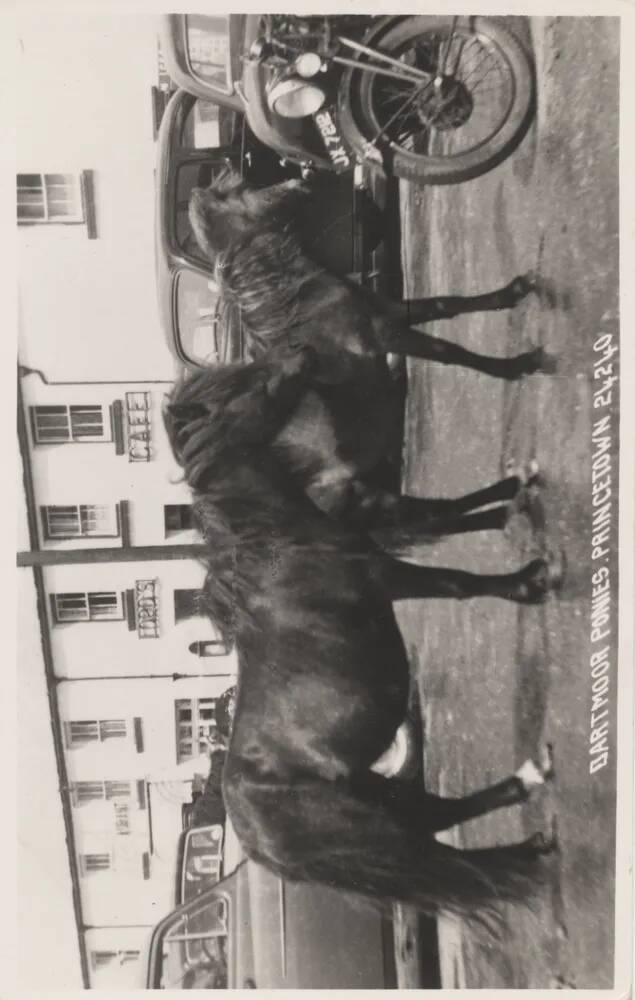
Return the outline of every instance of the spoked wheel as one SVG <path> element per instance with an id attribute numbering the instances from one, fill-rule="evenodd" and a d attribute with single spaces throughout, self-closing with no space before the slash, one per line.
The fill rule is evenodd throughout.
<path id="1" fill-rule="evenodd" d="M 345 73 L 340 88 L 340 120 L 342 129 L 359 156 L 372 162 L 373 146 L 381 154 L 385 165 L 396 176 L 438 184 L 462 182 L 484 173 L 502 161 L 521 140 L 532 118 L 534 103 L 534 74 L 531 59 L 515 36 L 488 17 L 408 17 L 382 35 L 375 51 L 386 53 L 404 67 L 364 54 L 358 62 L 378 68 L 379 72 L 351 69 Z"/>

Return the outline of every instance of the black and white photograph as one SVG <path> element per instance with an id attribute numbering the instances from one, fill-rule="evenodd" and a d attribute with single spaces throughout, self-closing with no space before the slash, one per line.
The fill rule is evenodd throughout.
<path id="1" fill-rule="evenodd" d="M 16 361 L 7 357 L 7 383 L 17 387 L 17 527 L 7 529 L 18 637 L 5 766 L 15 771 L 16 901 L 7 914 L 16 992 L 245 989 L 585 990 L 627 997 L 631 987 L 633 636 L 633 321 L 628 260 L 634 223 L 627 127 L 632 118 L 632 10 L 626 5 L 434 11 L 424 3 L 391 10 L 353 3 L 267 14 L 207 5 L 195 12 L 120 5 L 32 3 L 15 4 L 2 24 L 11 40 L 8 253 L 14 268 Z"/>

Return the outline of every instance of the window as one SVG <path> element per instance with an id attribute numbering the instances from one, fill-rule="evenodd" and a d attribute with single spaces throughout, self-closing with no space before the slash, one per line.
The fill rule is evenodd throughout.
<path id="1" fill-rule="evenodd" d="M 30 173 L 17 175 L 17 225 L 49 224 L 85 224 L 88 238 L 97 238 L 97 228 L 94 174 L 92 170 L 83 170 L 78 173 Z"/>
<path id="2" fill-rule="evenodd" d="M 217 728 L 215 712 L 216 708 L 216 698 L 203 698 L 201 699 L 180 699 L 175 702 L 176 726 L 177 762 L 189 759 L 205 752 L 209 746 L 209 742 Z"/>
<path id="3" fill-rule="evenodd" d="M 188 648 L 191 653 L 200 657 L 225 656 L 229 654 L 230 648 L 228 644 L 222 640 L 215 639 L 211 640 L 201 640 L 195 641 L 189 644 Z"/>
<path id="4" fill-rule="evenodd" d="M 118 964 L 122 965 L 139 960 L 140 954 L 140 950 L 100 950 L 98 951 L 91 951 L 91 962 L 92 966 L 95 971 L 113 964 Z"/>
<path id="5" fill-rule="evenodd" d="M 84 215 L 79 177 L 72 174 L 34 174 L 17 174 L 17 211 L 18 223 L 84 222 Z"/>
<path id="6" fill-rule="evenodd" d="M 96 780 L 94 781 L 83 781 L 75 782 L 72 787 L 74 804 L 81 805 L 93 801 L 127 799 L 131 797 L 131 785 L 129 781 Z"/>
<path id="7" fill-rule="evenodd" d="M 175 589 L 174 596 L 175 622 L 177 622 L 201 614 L 200 602 L 201 598 L 201 592 L 197 589 Z"/>
<path id="8" fill-rule="evenodd" d="M 164 515 L 165 537 L 169 537 L 174 534 L 184 531 L 193 529 L 192 510 L 192 506 L 188 504 L 169 504 L 164 506 Z"/>
<path id="9" fill-rule="evenodd" d="M 34 406 L 30 408 L 34 441 L 38 444 L 107 441 L 111 440 L 110 434 L 106 436 L 105 429 L 109 425 L 104 417 L 104 407 L 99 404 L 82 404 L 74 405 L 56 404 Z"/>
<path id="10" fill-rule="evenodd" d="M 110 853 L 101 853 L 97 854 L 84 854 L 80 855 L 81 865 L 83 873 L 88 874 L 109 870 L 111 867 L 112 859 Z"/>
<path id="11" fill-rule="evenodd" d="M 203 148 L 207 149 L 219 147 L 222 143 L 220 132 L 220 109 L 217 103 L 198 99 L 186 117 L 181 137 L 183 146 L 199 149 Z M 226 142 L 231 142 L 231 135 L 224 137 Z"/>
<path id="12" fill-rule="evenodd" d="M 41 514 L 44 534 L 47 539 L 68 539 L 78 537 L 118 537 L 120 533 L 119 504 L 113 505 L 49 505 L 41 507 Z"/>
<path id="13" fill-rule="evenodd" d="M 125 738 L 127 734 L 127 727 L 126 720 L 71 721 L 65 724 L 67 743 L 70 747 L 83 745 L 92 742 L 103 742 L 110 739 Z"/>
<path id="14" fill-rule="evenodd" d="M 209 16 L 197 14 L 188 14 L 185 19 L 186 23 L 186 39 L 188 60 L 193 74 L 209 85 L 227 93 L 229 88 L 228 84 L 229 68 L 229 16 Z"/>
<path id="15" fill-rule="evenodd" d="M 84 621 L 104 621 L 121 620 L 125 617 L 121 595 L 116 592 L 73 592 L 73 593 L 50 594 L 54 621 L 59 624 Z"/>

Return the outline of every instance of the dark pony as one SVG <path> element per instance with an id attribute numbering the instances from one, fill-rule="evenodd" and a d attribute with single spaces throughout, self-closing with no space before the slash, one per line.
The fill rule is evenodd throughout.
<path id="1" fill-rule="evenodd" d="M 276 446 L 286 445 L 288 466 L 295 469 L 307 493 L 321 509 L 363 528 L 398 526 L 403 538 L 429 530 L 430 534 L 503 527 L 508 516 L 504 506 L 464 519 L 465 514 L 491 503 L 504 503 L 515 496 L 521 483 L 512 477 L 494 487 L 462 498 L 427 501 L 397 495 L 372 483 L 373 472 L 384 462 L 393 440 L 399 403 L 385 352 L 465 365 L 507 379 L 538 370 L 545 360 L 540 349 L 509 359 L 487 358 L 412 328 L 410 324 L 478 309 L 498 309 L 512 306 L 536 285 L 531 276 L 520 277 L 498 291 L 468 298 L 450 297 L 416 300 L 404 305 L 389 302 L 350 281 L 332 275 L 305 251 L 302 239 L 302 216 L 311 190 L 302 182 L 290 181 L 262 190 L 249 189 L 237 175 L 226 173 L 205 190 L 195 188 L 190 199 L 190 225 L 203 252 L 213 263 L 222 298 L 239 308 L 249 356 L 253 357 L 294 344 L 310 346 L 319 358 L 311 388 L 298 403 L 292 424 L 281 433 Z M 181 390 L 183 399 L 204 400 L 206 377 L 193 375 Z M 520 469 L 520 481 L 528 478 Z"/>
<path id="2" fill-rule="evenodd" d="M 491 810 L 521 801 L 549 776 L 550 760 L 527 761 L 513 776 L 462 799 L 444 799 L 424 792 L 419 785 L 384 777 L 370 769 L 390 745 L 407 712 L 409 666 L 391 602 L 402 598 L 495 596 L 522 602 L 541 601 L 560 578 L 556 568 L 538 559 L 514 573 L 487 576 L 404 563 L 380 551 L 369 538 L 319 511 L 292 479 L 269 446 L 277 425 L 287 420 L 316 364 L 312 352 L 297 350 L 249 364 L 216 369 L 205 404 L 167 408 L 166 423 L 172 444 L 194 493 L 194 514 L 206 544 L 207 575 L 203 596 L 214 624 L 235 641 L 240 668 L 234 721 L 223 778 L 223 794 L 229 816 L 246 854 L 285 879 L 317 882 L 350 891 L 379 903 L 410 902 L 426 913 L 490 914 L 500 901 L 527 900 L 544 870 L 540 855 L 554 846 L 538 834 L 522 844 L 472 851 L 455 849 L 437 842 L 433 833 Z"/>

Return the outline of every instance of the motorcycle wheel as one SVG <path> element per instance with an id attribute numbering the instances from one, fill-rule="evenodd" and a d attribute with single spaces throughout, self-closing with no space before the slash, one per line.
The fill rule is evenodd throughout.
<path id="1" fill-rule="evenodd" d="M 534 67 L 530 57 L 515 35 L 488 17 L 408 16 L 382 34 L 376 48 L 429 76 L 401 80 L 351 68 L 344 73 L 339 90 L 339 120 L 343 132 L 360 159 L 373 166 L 373 157 L 368 155 L 370 146 L 376 146 L 387 171 L 398 177 L 431 184 L 460 183 L 485 173 L 505 159 L 524 137 L 533 116 L 535 101 Z M 364 54 L 359 61 L 381 66 L 382 62 Z"/>

